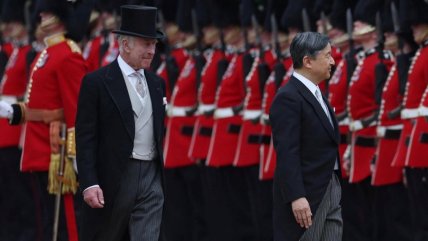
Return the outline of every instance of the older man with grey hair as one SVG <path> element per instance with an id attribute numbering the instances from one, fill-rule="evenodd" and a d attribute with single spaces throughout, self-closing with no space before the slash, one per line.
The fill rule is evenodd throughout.
<path id="1" fill-rule="evenodd" d="M 291 43 L 290 50 L 295 70 L 289 82 L 278 91 L 271 107 L 270 118 L 272 125 L 273 140 L 277 156 L 277 166 L 274 178 L 274 241 L 318 241 L 340 241 L 342 234 L 342 223 L 340 202 L 341 194 L 340 183 L 335 171 L 338 167 L 339 156 L 338 152 L 339 140 L 339 131 L 335 115 L 326 98 L 322 95 L 318 84 L 330 77 L 331 68 L 334 63 L 331 53 L 331 48 L 328 37 L 318 33 L 307 32 L 297 34 Z"/>
<path id="2" fill-rule="evenodd" d="M 84 198 L 79 241 L 117 241 L 121 240 L 142 241 L 158 241 L 159 237 L 164 197 L 161 181 L 163 162 L 163 135 L 164 107 L 161 79 L 154 74 L 148 71 L 155 52 L 156 42 L 164 35 L 156 30 L 156 8 L 130 5 L 122 6 L 122 24 L 120 29 L 112 32 L 119 34 L 120 54 L 117 60 L 106 66 L 85 76 L 83 80 L 79 98 L 76 125 L 76 146 L 80 185 Z"/>

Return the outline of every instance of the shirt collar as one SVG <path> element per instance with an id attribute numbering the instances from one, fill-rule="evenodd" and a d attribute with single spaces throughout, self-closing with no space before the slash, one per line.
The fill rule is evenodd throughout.
<path id="1" fill-rule="evenodd" d="M 315 93 L 318 88 L 318 85 L 316 85 L 308 79 L 295 71 L 293 73 L 294 78 L 295 77 L 307 87 L 314 96 L 315 96 Z"/>
<path id="2" fill-rule="evenodd" d="M 119 66 L 123 73 L 127 76 L 129 76 L 135 73 L 136 71 L 130 65 L 126 63 L 120 55 L 119 55 L 117 59 Z M 138 72 L 144 76 L 144 69 L 139 69 Z"/>

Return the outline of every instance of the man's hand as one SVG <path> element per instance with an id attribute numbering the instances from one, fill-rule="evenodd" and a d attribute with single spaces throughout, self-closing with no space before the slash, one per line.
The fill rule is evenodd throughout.
<path id="1" fill-rule="evenodd" d="M 83 192 L 84 200 L 91 208 L 103 208 L 104 206 L 104 198 L 102 189 L 99 187 L 93 187 L 88 189 Z"/>
<path id="2" fill-rule="evenodd" d="M 303 228 L 303 227 L 308 228 L 312 225 L 312 215 L 309 204 L 306 198 L 300 198 L 292 202 L 292 210 L 296 220 L 299 225 Z"/>
<path id="3" fill-rule="evenodd" d="M 11 105 L 7 102 L 3 100 L 0 100 L 0 118 L 8 118 L 8 119 L 12 118 L 13 114 L 13 110 Z"/>

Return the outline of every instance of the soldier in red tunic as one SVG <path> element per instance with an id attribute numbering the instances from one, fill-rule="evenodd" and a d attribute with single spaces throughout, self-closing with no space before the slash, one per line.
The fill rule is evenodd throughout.
<path id="1" fill-rule="evenodd" d="M 58 233 L 59 240 L 77 240 L 77 228 L 75 217 L 73 195 L 77 190 L 77 183 L 72 182 L 73 178 L 65 175 L 74 175 L 73 160 L 75 156 L 74 139 L 74 127 L 78 93 L 82 77 L 86 72 L 86 66 L 79 47 L 74 41 L 65 37 L 66 26 L 69 35 L 77 39 L 83 35 L 80 31 L 75 33 L 76 27 L 86 26 L 89 16 L 82 15 L 70 25 L 69 21 L 87 6 L 82 3 L 72 6 L 66 1 L 48 1 L 39 3 L 36 11 L 41 13 L 41 28 L 45 35 L 45 42 L 46 48 L 37 56 L 32 68 L 24 100 L 10 106 L 1 105 L 7 110 L 9 119 L 11 124 L 24 124 L 23 147 L 21 161 L 21 172 L 31 172 L 37 185 L 35 199 L 42 228 L 39 238 L 45 240 L 51 240 L 53 221 L 54 204 L 55 198 L 47 192 L 46 187 L 53 193 L 63 191 L 63 200 L 65 219 L 60 219 Z M 60 141 L 59 132 L 61 123 L 66 123 L 67 133 L 64 185 L 62 190 L 58 190 L 55 166 L 59 158 Z M 69 11 L 71 7 L 75 8 L 73 12 Z M 48 170 L 50 178 L 48 182 Z"/>
<path id="2" fill-rule="evenodd" d="M 167 114 L 168 118 L 167 123 L 164 150 L 164 165 L 165 195 L 169 198 L 165 200 L 165 213 L 163 223 L 163 236 L 168 240 L 174 240 L 178 241 L 183 240 L 196 241 L 206 239 L 206 225 L 201 182 L 201 168 L 198 162 L 198 159 L 192 158 L 188 155 L 195 123 L 196 119 L 195 113 L 197 109 L 197 95 L 198 83 L 200 83 L 200 74 L 205 63 L 205 58 L 201 49 L 195 48 L 188 51 L 189 56 L 174 86 L 169 106 L 167 108 Z M 196 38 L 195 34 L 201 30 L 192 28 L 191 10 L 193 7 L 188 0 L 178 0 L 177 17 L 177 22 L 180 32 L 185 33 L 186 38 L 183 42 L 183 47 L 195 46 L 196 45 L 200 46 L 201 42 L 195 43 Z"/>
<path id="3" fill-rule="evenodd" d="M 410 198 L 410 212 L 412 216 L 412 224 L 414 236 L 414 240 L 424 240 L 428 238 L 428 231 L 427 227 L 428 223 L 428 190 L 427 186 L 428 174 L 427 146 L 428 126 L 427 110 L 428 102 L 428 72 L 427 68 L 428 56 L 428 18 L 426 12 L 428 9 L 428 2 L 419 0 L 400 1 L 400 10 L 403 10 L 408 17 L 413 33 L 414 39 L 420 46 L 414 57 L 408 73 L 408 80 L 404 97 L 404 108 L 401 112 L 401 116 L 404 120 L 404 125 L 400 140 L 399 151 L 395 158 L 395 164 L 401 167 L 404 164 Z"/>
<path id="4" fill-rule="evenodd" d="M 401 167 L 391 166 L 396 151 L 390 151 L 397 149 L 401 131 L 403 126 L 400 114 L 402 99 L 404 92 L 404 87 L 411 58 L 414 54 L 416 47 L 409 27 L 402 23 L 399 29 L 395 29 L 396 33 L 393 32 L 393 27 L 391 11 L 391 3 L 394 1 L 386 1 L 383 10 L 383 27 L 386 33 L 385 46 L 388 49 L 396 53 L 396 61 L 390 71 L 388 77 L 382 90 L 378 89 L 377 95 L 381 95 L 380 108 L 377 126 L 377 134 L 378 140 L 374 166 L 371 183 L 374 188 L 374 207 L 376 214 L 374 225 L 377 236 L 377 240 L 412 240 L 412 228 L 410 214 L 407 209 L 409 205 L 409 200 L 405 186 L 403 184 L 403 171 Z M 388 212 L 381 211 L 387 208 Z M 398 5 L 398 0 L 393 3 Z M 401 43 L 399 44 L 398 38 L 400 38 Z"/>
<path id="5" fill-rule="evenodd" d="M 374 216 L 373 203 L 373 189 L 370 185 L 371 167 L 376 149 L 376 124 L 379 108 L 379 104 L 376 98 L 376 88 L 379 88 L 379 83 L 383 83 L 386 76 L 378 79 L 375 73 L 375 66 L 380 63 L 388 70 L 392 64 L 392 57 L 391 53 L 383 51 L 377 51 L 376 46 L 379 40 L 375 30 L 375 17 L 376 13 L 381 7 L 379 2 L 374 1 L 360 0 L 355 7 L 355 17 L 357 20 L 354 24 L 354 31 L 353 36 L 355 40 L 363 46 L 364 51 L 360 56 L 357 66 L 353 73 L 349 87 L 347 106 L 350 121 L 349 128 L 352 133 L 351 145 L 349 147 L 351 164 L 349 181 L 354 184 L 353 189 L 353 203 L 360 203 L 359 212 L 365 214 L 355 218 L 353 227 L 359 229 L 359 240 L 368 239 L 374 235 L 373 228 L 370 224 L 373 220 Z"/>
<path id="6" fill-rule="evenodd" d="M 31 240 L 36 236 L 35 227 L 35 212 L 32 203 L 30 176 L 28 173 L 20 173 L 19 167 L 21 152 L 19 145 L 19 140 L 21 136 L 21 126 L 10 126 L 7 119 L 0 119 L 0 189 L 3 194 L 0 198 L 0 226 L 4 227 L 0 230 L 0 240 Z M 0 100 L 12 104 L 17 103 L 24 95 L 28 79 L 28 74 L 26 70 L 26 56 L 30 48 L 27 31 L 25 27 L 24 10 L 24 5 L 25 1 L 9 1 L 4 2 L 2 15 L 2 21 L 6 29 L 12 30 L 9 34 L 13 48 L 11 54 L 5 67 L 5 71 L 0 82 Z"/>

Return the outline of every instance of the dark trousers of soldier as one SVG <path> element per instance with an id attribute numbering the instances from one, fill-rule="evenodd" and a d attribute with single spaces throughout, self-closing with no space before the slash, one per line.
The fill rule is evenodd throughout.
<path id="1" fill-rule="evenodd" d="M 206 176 L 204 187 L 206 198 L 207 215 L 209 236 L 209 241 L 257 241 L 255 238 L 255 232 L 250 210 L 251 210 L 246 179 L 245 168 L 239 168 L 229 166 L 225 167 L 206 167 Z"/>
<path id="2" fill-rule="evenodd" d="M 408 185 L 410 204 L 408 209 L 411 214 L 413 222 L 412 222 L 414 237 L 413 241 L 424 241 L 428 240 L 428 168 L 406 168 L 406 174 Z"/>
<path id="3" fill-rule="evenodd" d="M 18 147 L 0 148 L 0 189 L 1 193 L 0 198 L 0 240 L 11 241 L 33 241 L 36 234 L 35 225 L 35 220 L 34 203 L 31 195 L 30 174 L 20 172 L 20 162 L 21 152 Z"/>
<path id="4" fill-rule="evenodd" d="M 32 172 L 31 175 L 32 175 L 31 180 L 33 187 L 33 201 L 35 205 L 36 211 L 36 224 L 37 232 L 36 236 L 35 241 L 51 241 L 53 233 L 54 217 L 55 196 L 50 194 L 47 192 L 48 178 L 48 172 Z M 64 202 L 62 198 L 60 209 L 59 221 L 58 230 L 58 241 L 68 241 L 68 233 L 66 223 L 64 208 Z M 77 206 L 79 202 L 75 202 L 80 198 L 84 198 L 77 194 L 74 197 L 75 213 L 77 217 L 79 214 Z"/>
<path id="5" fill-rule="evenodd" d="M 202 241 L 206 240 L 207 233 L 205 208 L 201 180 L 201 174 L 203 167 L 196 165 L 190 166 L 164 169 L 164 185 L 165 199 L 164 216 L 162 224 L 162 234 L 161 234 L 163 241 Z"/>
<path id="6" fill-rule="evenodd" d="M 342 185 L 342 216 L 344 221 L 343 232 L 343 241 L 374 241 L 374 233 L 373 229 L 374 225 L 374 220 L 373 189 L 370 183 L 370 176 L 362 181 L 357 183 Z"/>
<path id="7" fill-rule="evenodd" d="M 273 189 L 272 185 L 273 181 L 261 181 L 258 179 L 259 173 L 259 164 L 254 166 L 248 167 L 247 177 L 247 181 L 249 197 L 251 208 L 251 212 L 256 234 L 255 235 L 257 241 L 273 241 L 273 219 L 272 212 L 273 208 L 272 204 L 273 200 Z"/>
<path id="8" fill-rule="evenodd" d="M 389 241 L 393 240 L 402 241 L 413 241 L 413 235 L 411 221 L 411 217 L 409 211 L 409 198 L 407 192 L 407 190 L 402 183 L 397 183 L 388 185 L 374 187 L 374 198 L 375 222 L 374 233 L 376 241 Z"/>

